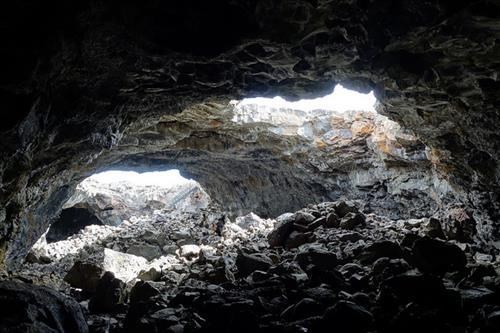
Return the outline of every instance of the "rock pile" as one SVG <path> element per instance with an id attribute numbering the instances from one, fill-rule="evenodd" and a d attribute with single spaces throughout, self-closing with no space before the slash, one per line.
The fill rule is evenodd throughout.
<path id="1" fill-rule="evenodd" d="M 141 220 L 126 223 L 73 257 L 72 266 L 68 273 L 68 257 L 59 261 L 60 274 L 72 287 L 63 282 L 58 285 L 82 303 L 92 332 L 324 332 L 333 328 L 338 332 L 463 332 L 468 331 L 497 332 L 500 315 L 500 263 L 494 255 L 479 252 L 473 243 L 462 243 L 463 238 L 450 239 L 441 232 L 449 218 L 426 218 L 395 221 L 360 211 L 361 202 L 338 201 L 311 205 L 297 212 L 283 214 L 275 220 L 264 220 L 253 214 L 237 218 L 233 223 L 215 210 L 191 214 L 164 213 L 155 220 Z M 53 269 L 57 262 L 49 264 L 28 264 L 20 275 L 33 279 L 34 266 L 40 271 Z M 97 254 L 102 248 L 109 261 L 121 259 L 119 266 L 105 265 L 106 260 Z M 133 262 L 141 269 L 129 270 L 130 277 L 120 276 L 119 268 L 131 268 Z M 155 245 L 159 252 L 150 250 Z M 87 237 L 84 231 L 79 237 Z M 83 282 L 76 277 L 84 277 Z"/>

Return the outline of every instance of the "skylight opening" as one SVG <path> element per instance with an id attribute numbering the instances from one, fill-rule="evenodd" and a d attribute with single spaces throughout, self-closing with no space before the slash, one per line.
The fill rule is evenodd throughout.
<path id="1" fill-rule="evenodd" d="M 277 108 L 284 108 L 305 111 L 322 110 L 326 110 L 340 113 L 348 111 L 355 111 L 376 112 L 375 105 L 377 101 L 372 90 L 369 94 L 360 93 L 356 91 L 347 89 L 338 83 L 331 94 L 314 99 L 305 99 L 293 102 L 287 101 L 281 97 L 267 98 L 260 97 L 243 99 L 239 102 L 232 102 L 239 106 L 252 105 L 259 105 Z"/>
<path id="2" fill-rule="evenodd" d="M 126 182 L 135 185 L 166 187 L 169 187 L 188 183 L 194 181 L 191 179 L 184 178 L 176 168 L 171 170 L 161 171 L 153 171 L 141 173 L 134 171 L 110 170 L 95 174 L 86 179 L 108 184 Z"/>

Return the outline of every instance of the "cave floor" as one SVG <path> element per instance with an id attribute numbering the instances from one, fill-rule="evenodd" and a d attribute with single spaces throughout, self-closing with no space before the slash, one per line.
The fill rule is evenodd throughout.
<path id="1" fill-rule="evenodd" d="M 500 316 L 500 280 L 497 276 L 500 266 L 494 255 L 482 253 L 472 244 L 448 238 L 439 221 L 431 218 L 393 220 L 359 211 L 357 202 L 339 201 L 309 206 L 297 212 L 284 214 L 276 219 L 262 219 L 251 213 L 232 222 L 214 208 L 194 212 L 157 211 L 155 215 L 137 218 L 118 227 L 104 226 L 90 226 L 66 240 L 34 248 L 26 264 L 10 278 L 57 289 L 79 302 L 91 332 L 324 332 L 332 330 L 342 332 L 498 332 Z"/>

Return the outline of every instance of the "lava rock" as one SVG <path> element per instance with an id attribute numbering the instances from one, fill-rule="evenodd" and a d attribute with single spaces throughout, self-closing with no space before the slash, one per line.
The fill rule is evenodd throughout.
<path id="1" fill-rule="evenodd" d="M 335 202 L 333 206 L 338 217 L 342 218 L 348 214 L 351 213 L 359 213 L 359 211 L 354 202 L 350 201 L 337 201 L 339 202 Z"/>
<path id="2" fill-rule="evenodd" d="M 67 332 L 84 333 L 88 333 L 88 327 L 83 315 L 80 305 L 76 301 L 48 288 L 10 281 L 0 281 L 0 305 L 1 309 L 0 324 L 0 332 L 25 332 L 40 333 L 55 332 L 62 333 Z"/>
<path id="3" fill-rule="evenodd" d="M 296 254 L 293 261 L 296 261 L 303 270 L 308 270 L 315 267 L 321 270 L 331 270 L 335 268 L 338 264 L 337 256 L 335 253 L 320 249 L 316 248 L 308 248 Z"/>
<path id="4" fill-rule="evenodd" d="M 96 290 L 99 280 L 104 272 L 103 268 L 93 263 L 84 262 L 80 261 L 76 261 L 63 279 L 73 287 L 78 288 L 86 291 L 93 292 Z"/>
<path id="5" fill-rule="evenodd" d="M 269 243 L 270 247 L 276 247 L 283 246 L 290 233 L 292 233 L 294 227 L 295 217 L 292 215 L 282 215 L 276 219 L 277 223 L 274 228 L 269 234 L 267 238 Z"/>
<path id="6" fill-rule="evenodd" d="M 180 256 L 190 260 L 194 258 L 199 256 L 201 250 L 199 246 L 198 245 L 190 244 L 188 245 L 183 245 L 180 247 L 179 254 Z"/>
<path id="7" fill-rule="evenodd" d="M 131 254 L 137 256 L 143 257 L 147 259 L 149 261 L 159 257 L 163 254 L 160 247 L 155 245 L 145 244 L 134 244 L 136 245 L 132 245 L 127 251 L 127 254 Z"/>
<path id="8" fill-rule="evenodd" d="M 364 333 L 373 329 L 374 325 L 374 319 L 371 313 L 361 306 L 349 301 L 340 301 L 326 310 L 323 316 L 324 326 L 325 329 L 329 329 L 333 328 L 335 332 L 356 333 Z"/>
<path id="9" fill-rule="evenodd" d="M 334 212 L 329 212 L 326 217 L 325 226 L 328 228 L 335 228 L 339 227 L 340 223 L 340 219 L 336 213 Z"/>
<path id="10" fill-rule="evenodd" d="M 399 244 L 395 242 L 389 241 L 378 241 L 365 248 L 358 258 L 362 264 L 370 264 L 374 262 L 379 258 L 386 257 L 391 259 L 403 257 L 403 252 Z"/>
<path id="11" fill-rule="evenodd" d="M 236 262 L 236 266 L 240 275 L 243 276 L 247 276 L 253 272 L 258 270 L 266 272 L 272 265 L 272 261 L 267 257 L 263 255 L 255 254 L 248 254 L 240 252 L 237 257 Z"/>
<path id="12" fill-rule="evenodd" d="M 117 306 L 125 303 L 127 299 L 126 284 L 121 280 L 116 278 L 112 272 L 105 272 L 99 281 L 97 286 L 95 295 L 89 300 L 89 311 L 92 313 L 107 313 L 116 311 L 118 308 Z"/>
<path id="13" fill-rule="evenodd" d="M 448 272 L 460 271 L 464 269 L 467 261 L 465 254 L 458 246 L 442 241 L 425 237 L 415 241 L 412 250 L 412 258 L 414 263 L 421 272 L 441 275 Z"/>
<path id="14" fill-rule="evenodd" d="M 156 296 L 160 294 L 160 291 L 150 283 L 142 281 L 138 281 L 132 288 L 130 292 L 130 303 L 136 303 L 144 301 L 152 297 Z"/>
<path id="15" fill-rule="evenodd" d="M 365 222 L 365 218 L 364 214 L 357 212 L 358 213 L 352 212 L 350 212 L 346 214 L 342 218 L 339 225 L 341 229 L 346 229 L 351 230 L 358 226 L 363 225 Z"/>
<path id="16" fill-rule="evenodd" d="M 307 225 L 313 222 L 316 218 L 314 215 L 307 212 L 300 211 L 295 213 L 295 223 L 303 225 Z"/>
<path id="17" fill-rule="evenodd" d="M 290 249 L 298 247 L 301 245 L 314 241 L 314 234 L 310 232 L 304 232 L 306 233 L 295 231 L 293 231 L 289 236 L 285 242 L 285 248 Z"/>

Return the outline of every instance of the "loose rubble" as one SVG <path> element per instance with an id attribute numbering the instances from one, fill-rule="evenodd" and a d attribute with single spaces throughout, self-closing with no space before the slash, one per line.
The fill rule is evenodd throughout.
<path id="1" fill-rule="evenodd" d="M 500 263 L 494 254 L 480 253 L 475 245 L 457 233 L 456 240 L 442 233 L 444 220 L 437 217 L 396 221 L 360 211 L 363 203 L 352 201 L 338 201 L 311 205 L 297 212 L 284 214 L 275 219 L 263 219 L 252 213 L 232 221 L 213 207 L 194 212 L 158 211 L 152 216 L 124 222 L 120 227 L 90 225 L 67 240 L 43 245 L 34 250 L 33 256 L 51 254 L 54 259 L 49 263 L 27 263 L 15 276 L 39 284 L 48 284 L 77 299 L 83 308 L 91 332 L 321 332 L 332 330 L 339 332 L 498 332 L 500 314 Z"/>

